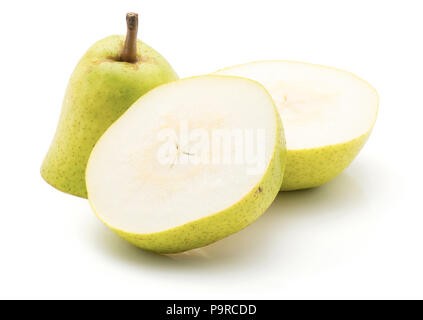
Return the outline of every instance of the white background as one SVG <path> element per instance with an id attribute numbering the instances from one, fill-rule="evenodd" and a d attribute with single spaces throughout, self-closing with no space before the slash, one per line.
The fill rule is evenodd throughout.
<path id="1" fill-rule="evenodd" d="M 2 1 L 0 5 L 1 138 L 0 263 L 0 298 L 308 298 L 423 298 L 422 122 L 423 116 L 423 25 L 421 1 L 228 1 L 72 1 Z M 39 168 L 54 133 L 67 81 L 78 60 L 94 42 L 106 36 L 125 32 L 125 14 L 128 10 L 140 13 L 140 38 L 163 54 L 182 77 L 207 73 L 235 64 L 264 59 L 289 59 L 328 65 L 348 70 L 367 80 L 376 87 L 380 95 L 379 117 L 372 136 L 356 160 L 341 176 L 324 186 L 313 190 L 280 194 L 274 204 L 258 221 L 239 233 L 208 247 L 177 256 L 162 256 L 142 251 L 121 240 L 98 221 L 85 200 L 59 192 L 45 183 L 40 177 Z"/>

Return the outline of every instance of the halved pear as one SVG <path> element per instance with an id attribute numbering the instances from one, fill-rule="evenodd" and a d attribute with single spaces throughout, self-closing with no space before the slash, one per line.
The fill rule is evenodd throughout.
<path id="1" fill-rule="evenodd" d="M 242 229 L 259 217 L 273 201 L 281 186 L 286 154 L 284 136 L 281 122 L 272 98 L 259 83 L 247 79 L 224 76 L 201 76 L 169 83 L 154 89 L 142 97 L 120 118 L 101 137 L 92 152 L 87 166 L 86 179 L 89 200 L 94 211 L 101 221 L 123 238 L 140 248 L 163 253 L 179 252 L 207 245 Z"/>
<path id="2" fill-rule="evenodd" d="M 376 90 L 365 81 L 348 72 L 330 67 L 291 61 L 261 61 L 235 66 L 220 70 L 215 74 L 240 76 L 255 80 L 262 84 L 269 92 L 273 98 L 280 114 L 285 130 L 288 154 L 286 169 L 281 190 L 292 190 L 309 188 L 322 185 L 338 175 L 349 165 L 359 152 L 368 138 L 376 120 L 378 105 L 378 96 Z"/>

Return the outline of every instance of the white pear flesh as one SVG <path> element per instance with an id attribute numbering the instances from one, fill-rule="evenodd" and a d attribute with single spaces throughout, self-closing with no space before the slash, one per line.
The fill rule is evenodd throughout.
<path id="1" fill-rule="evenodd" d="M 366 141 L 372 129 L 376 119 L 378 106 L 378 96 L 376 90 L 366 82 L 358 77 L 348 72 L 330 67 L 291 61 L 261 61 L 231 67 L 220 70 L 216 74 L 238 76 L 248 78 L 259 82 L 268 90 L 274 100 L 283 122 L 287 144 L 288 156 L 282 190 L 292 190 L 309 188 L 321 185 L 335 177 L 347 167 L 358 153 Z"/>
<path id="2" fill-rule="evenodd" d="M 141 98 L 105 132 L 94 148 L 87 166 L 86 179 L 89 201 L 99 219 L 124 239 L 141 248 L 162 253 L 179 252 L 207 245 L 242 229 L 259 217 L 271 203 L 279 191 L 282 180 L 286 153 L 283 131 L 277 111 L 272 99 L 266 90 L 256 82 L 242 78 L 223 76 L 200 76 L 169 83 L 152 90 Z M 183 142 L 180 137 L 184 125 L 192 133 L 201 130 L 212 137 L 215 132 L 228 132 L 232 130 L 263 133 L 263 141 L 257 141 L 257 150 L 264 151 L 256 157 L 263 160 L 262 170 L 251 170 L 254 165 L 245 161 L 234 161 L 227 163 L 216 161 L 201 161 L 207 153 L 192 142 Z M 162 140 L 163 134 L 176 132 L 170 142 Z M 172 161 L 163 163 L 159 155 L 166 155 Z M 231 159 L 236 150 L 232 146 Z"/>

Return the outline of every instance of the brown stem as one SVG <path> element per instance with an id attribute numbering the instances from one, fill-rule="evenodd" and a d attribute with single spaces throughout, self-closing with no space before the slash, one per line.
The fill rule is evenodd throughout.
<path id="1" fill-rule="evenodd" d="M 138 20 L 138 13 L 127 13 L 126 17 L 127 27 L 127 33 L 125 43 L 121 55 L 121 60 L 126 62 L 133 63 L 137 62 L 137 42 Z"/>

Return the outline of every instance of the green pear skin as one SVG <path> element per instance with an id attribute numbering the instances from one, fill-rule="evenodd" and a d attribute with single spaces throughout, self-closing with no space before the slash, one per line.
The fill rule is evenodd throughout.
<path id="1" fill-rule="evenodd" d="M 131 63 L 120 61 L 125 41 L 125 36 L 110 36 L 95 43 L 80 60 L 71 77 L 65 95 L 61 114 L 55 135 L 41 168 L 41 175 L 49 184 L 60 190 L 80 197 L 87 198 L 87 193 L 85 181 L 85 170 L 89 156 L 96 142 L 110 125 L 116 120 L 141 96 L 156 86 L 178 79 L 177 75 L 168 62 L 157 52 L 137 39 L 137 53 L 138 61 Z"/>
<path id="2" fill-rule="evenodd" d="M 320 186 L 333 179 L 349 166 L 354 159 L 358 154 L 366 142 L 371 132 L 371 128 L 368 132 L 357 138 L 346 142 L 318 148 L 294 150 L 288 150 L 287 163 L 283 182 L 281 187 L 281 191 L 290 191 L 313 188 Z"/>

